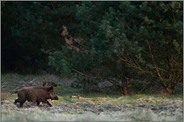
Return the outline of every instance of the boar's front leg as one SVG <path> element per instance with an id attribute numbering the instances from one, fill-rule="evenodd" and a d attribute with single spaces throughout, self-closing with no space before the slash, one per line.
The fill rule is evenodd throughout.
<path id="1" fill-rule="evenodd" d="M 47 101 L 44 102 L 46 103 L 51 107 L 53 106 Z"/>

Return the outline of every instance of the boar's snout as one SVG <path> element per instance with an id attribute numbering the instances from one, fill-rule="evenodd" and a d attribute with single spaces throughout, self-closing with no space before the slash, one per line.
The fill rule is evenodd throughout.
<path id="1" fill-rule="evenodd" d="M 52 100 L 58 100 L 60 99 L 56 96 L 52 98 L 50 99 Z"/>
<path id="2" fill-rule="evenodd" d="M 47 90 L 49 94 L 51 100 L 58 100 L 58 98 L 55 93 L 54 90 L 53 86 L 49 87 L 48 86 Z"/>
<path id="3" fill-rule="evenodd" d="M 60 100 L 59 99 L 57 96 L 53 98 L 56 100 Z"/>

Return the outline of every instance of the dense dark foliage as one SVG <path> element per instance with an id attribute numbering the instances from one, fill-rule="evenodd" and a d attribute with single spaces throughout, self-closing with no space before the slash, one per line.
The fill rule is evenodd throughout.
<path id="1" fill-rule="evenodd" d="M 122 90 L 125 95 L 129 93 L 128 88 L 137 89 L 148 90 L 152 86 L 161 87 L 166 92 L 170 94 L 174 93 L 178 84 L 182 82 L 183 78 L 183 63 L 182 59 L 183 55 L 183 46 L 182 42 L 183 38 L 183 3 L 171 1 L 169 2 L 131 2 L 125 1 L 109 2 L 59 2 L 55 1 L 51 2 L 38 2 L 2 2 L 1 7 L 2 31 L 2 72 L 12 71 L 17 72 L 38 72 L 42 71 L 63 74 L 71 74 L 76 73 L 83 77 L 83 86 L 86 87 L 86 83 L 90 81 L 100 82 L 105 80 L 109 81 Z"/>

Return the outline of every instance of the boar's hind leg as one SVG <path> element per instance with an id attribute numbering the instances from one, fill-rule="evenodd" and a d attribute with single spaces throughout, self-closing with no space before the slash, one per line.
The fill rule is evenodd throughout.
<path id="1" fill-rule="evenodd" d="M 21 103 L 19 99 L 16 99 L 14 103 L 15 105 L 18 101 L 20 103 L 20 107 L 23 107 L 23 105 L 25 101 L 21 101 Z"/>
<path id="2" fill-rule="evenodd" d="M 25 101 L 24 102 L 20 102 L 20 107 L 23 107 L 23 105 Z"/>
<path id="3" fill-rule="evenodd" d="M 20 107 L 23 107 L 23 103 L 24 104 L 26 100 L 19 100 L 20 102 Z"/>
<path id="4" fill-rule="evenodd" d="M 14 105 L 15 104 L 20 101 L 17 99 L 14 101 Z"/>

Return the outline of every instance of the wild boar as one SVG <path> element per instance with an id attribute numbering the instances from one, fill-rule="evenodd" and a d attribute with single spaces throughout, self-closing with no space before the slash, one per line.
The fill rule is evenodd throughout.
<path id="1" fill-rule="evenodd" d="M 15 105 L 18 101 L 20 104 L 20 106 L 21 108 L 26 100 L 34 103 L 36 102 L 38 106 L 40 103 L 40 102 L 48 104 L 51 108 L 52 105 L 47 101 L 49 99 L 54 100 L 58 100 L 58 98 L 55 93 L 54 90 L 53 86 L 47 87 L 41 86 L 37 86 L 35 87 L 24 87 L 14 92 L 15 94 L 16 92 L 18 96 L 18 100 L 17 98 L 14 103 Z"/>

